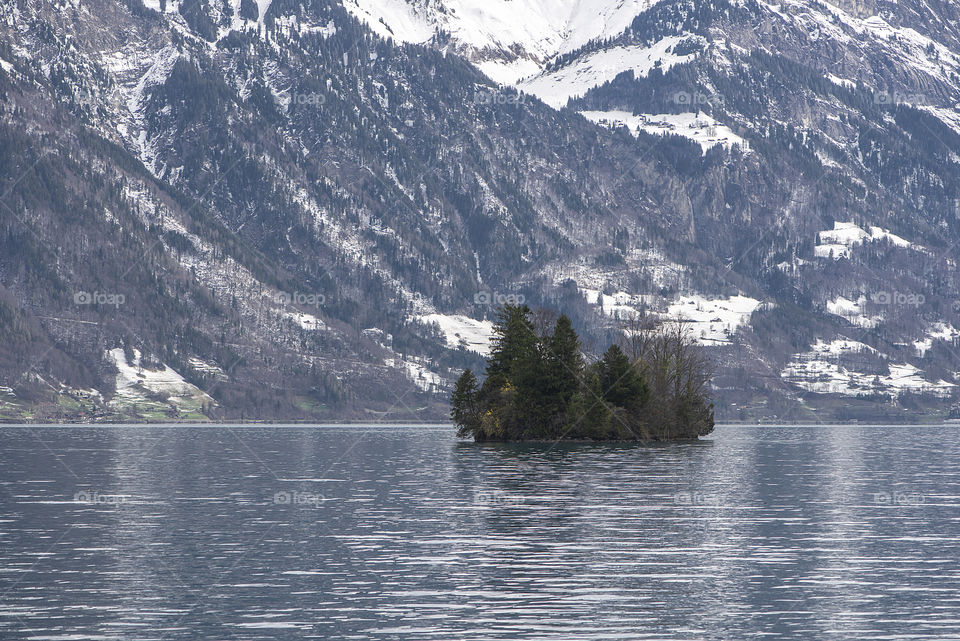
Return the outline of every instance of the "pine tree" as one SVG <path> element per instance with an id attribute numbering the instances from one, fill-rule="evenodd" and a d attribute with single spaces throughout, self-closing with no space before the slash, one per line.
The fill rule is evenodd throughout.
<path id="1" fill-rule="evenodd" d="M 645 382 L 629 359 L 623 352 L 620 347 L 614 344 L 610 346 L 604 355 L 600 363 L 599 374 L 604 399 L 613 405 L 624 408 L 631 411 L 635 411 L 645 405 L 649 396 L 649 391 Z"/>
<path id="2" fill-rule="evenodd" d="M 572 398 L 580 387 L 584 364 L 580 349 L 580 341 L 572 326 L 570 319 L 564 314 L 557 319 L 552 335 L 542 337 L 542 357 L 540 370 L 535 386 L 537 410 L 543 418 L 541 429 L 546 432 L 559 432 L 568 421 L 567 415 Z"/>
<path id="3" fill-rule="evenodd" d="M 470 369 L 466 369 L 458 379 L 451 400 L 451 418 L 458 427 L 457 437 L 477 436 L 480 428 L 480 411 L 477 403 L 478 387 L 477 379 Z"/>
<path id="4" fill-rule="evenodd" d="M 532 357 L 536 350 L 536 336 L 534 328 L 529 319 L 530 309 L 525 305 L 505 305 L 498 311 L 498 320 L 493 329 L 492 347 L 486 371 L 487 381 L 496 387 L 502 386 L 518 370 L 519 366 Z"/>
<path id="5" fill-rule="evenodd" d="M 548 374 L 551 378 L 551 383 L 555 385 L 564 405 L 568 404 L 573 395 L 580 386 L 584 365 L 579 338 L 573 328 L 570 320 L 566 315 L 562 315 L 557 319 L 553 333 L 549 340 L 549 352 L 547 360 L 550 368 Z"/>
<path id="6" fill-rule="evenodd" d="M 616 345 L 611 345 L 600 360 L 585 368 L 580 342 L 569 318 L 561 314 L 548 334 L 541 317 L 534 318 L 528 307 L 506 305 L 499 311 L 492 351 L 487 363 L 486 380 L 480 386 L 472 371 L 466 370 L 457 382 L 452 399 L 451 416 L 458 426 L 458 436 L 472 436 L 477 441 L 519 441 L 535 439 L 585 439 L 631 441 L 657 439 L 696 438 L 711 432 L 713 425 L 713 407 L 704 391 L 709 379 L 709 365 L 690 339 L 685 328 L 679 325 L 659 329 L 634 347 L 634 361 Z M 656 393 L 652 395 L 646 379 L 649 374 Z"/>
<path id="7" fill-rule="evenodd" d="M 603 398 L 603 389 L 595 367 L 591 367 L 589 371 L 585 373 L 583 384 L 579 390 L 575 393 L 571 400 L 568 412 L 569 422 L 565 430 L 567 437 L 572 438 L 584 438 L 603 439 L 608 436 L 611 413 L 608 405 Z"/>
<path id="8" fill-rule="evenodd" d="M 479 392 L 479 403 L 485 408 L 502 403 L 505 397 L 517 406 L 510 408 L 498 407 L 498 414 L 504 417 L 498 424 L 498 428 L 508 440 L 526 438 L 533 427 L 527 420 L 532 419 L 531 408 L 521 404 L 536 397 L 535 383 L 537 376 L 539 356 L 536 333 L 529 316 L 531 311 L 524 305 L 503 305 L 498 314 L 498 320 L 494 327 L 493 344 L 486 371 L 486 378 Z M 510 394 L 504 393 L 509 388 Z"/>

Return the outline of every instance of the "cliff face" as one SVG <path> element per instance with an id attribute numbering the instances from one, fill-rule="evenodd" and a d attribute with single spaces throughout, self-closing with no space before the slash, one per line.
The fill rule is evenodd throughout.
<path id="1" fill-rule="evenodd" d="M 239 3 L 120 0 L 21 1 L 0 6 L 0 223 L 0 384 L 9 417 L 138 412 L 146 416 L 434 419 L 446 416 L 446 395 L 460 370 L 480 362 L 496 302 L 515 300 L 566 310 L 583 334 L 606 343 L 622 317 L 635 312 L 683 316 L 717 358 L 717 418 L 809 418 L 809 407 L 886 416 L 946 407 L 956 395 L 960 312 L 955 244 L 960 237 L 960 96 L 956 5 L 934 2 L 842 4 L 665 1 L 610 4 L 599 23 L 577 7 L 511 4 L 512 10 L 553 12 L 538 33 L 517 27 L 493 43 L 494 5 L 453 13 L 432 2 L 400 16 L 387 5 L 278 0 L 242 10 Z M 534 63 L 499 86 L 483 74 L 517 59 Z"/>

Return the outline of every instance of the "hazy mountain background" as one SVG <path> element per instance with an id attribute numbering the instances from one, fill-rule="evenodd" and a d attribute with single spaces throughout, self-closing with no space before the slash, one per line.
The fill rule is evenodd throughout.
<path id="1" fill-rule="evenodd" d="M 618 333 L 622 319 L 635 312 L 684 318 L 718 363 L 714 392 L 719 420 L 929 420 L 945 417 L 960 399 L 960 7 L 937 0 L 819 2 L 472 0 L 442 2 L 390 0 L 0 0 L 0 419 L 15 420 L 178 418 L 444 420 L 451 382 L 463 367 L 480 367 L 497 302 L 515 300 L 568 312 L 592 349 Z"/>

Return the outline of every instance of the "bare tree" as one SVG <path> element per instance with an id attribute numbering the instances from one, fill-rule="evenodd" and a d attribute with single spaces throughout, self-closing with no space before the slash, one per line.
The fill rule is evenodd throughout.
<path id="1" fill-rule="evenodd" d="M 709 383 L 714 369 L 713 364 L 703 347 L 697 343 L 689 325 L 682 318 L 664 320 L 648 315 L 638 315 L 625 319 L 623 324 L 622 347 L 635 363 L 650 389 L 649 418 L 651 432 L 660 437 L 681 432 L 692 438 L 709 433 L 713 428 L 713 407 L 709 397 Z"/>

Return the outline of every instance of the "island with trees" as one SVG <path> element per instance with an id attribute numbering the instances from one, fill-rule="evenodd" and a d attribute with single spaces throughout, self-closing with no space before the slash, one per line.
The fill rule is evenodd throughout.
<path id="1" fill-rule="evenodd" d="M 579 338 L 567 316 L 561 314 L 551 327 L 535 317 L 526 305 L 505 305 L 499 311 L 483 383 L 468 369 L 459 377 L 453 393 L 451 415 L 461 437 L 471 437 L 478 442 L 505 441 L 657 441 L 694 439 L 711 433 L 714 426 L 713 406 L 708 395 L 710 364 L 704 353 L 680 322 L 664 323 L 634 317 L 624 326 L 622 345 L 612 344 L 595 363 L 586 363 Z"/>

